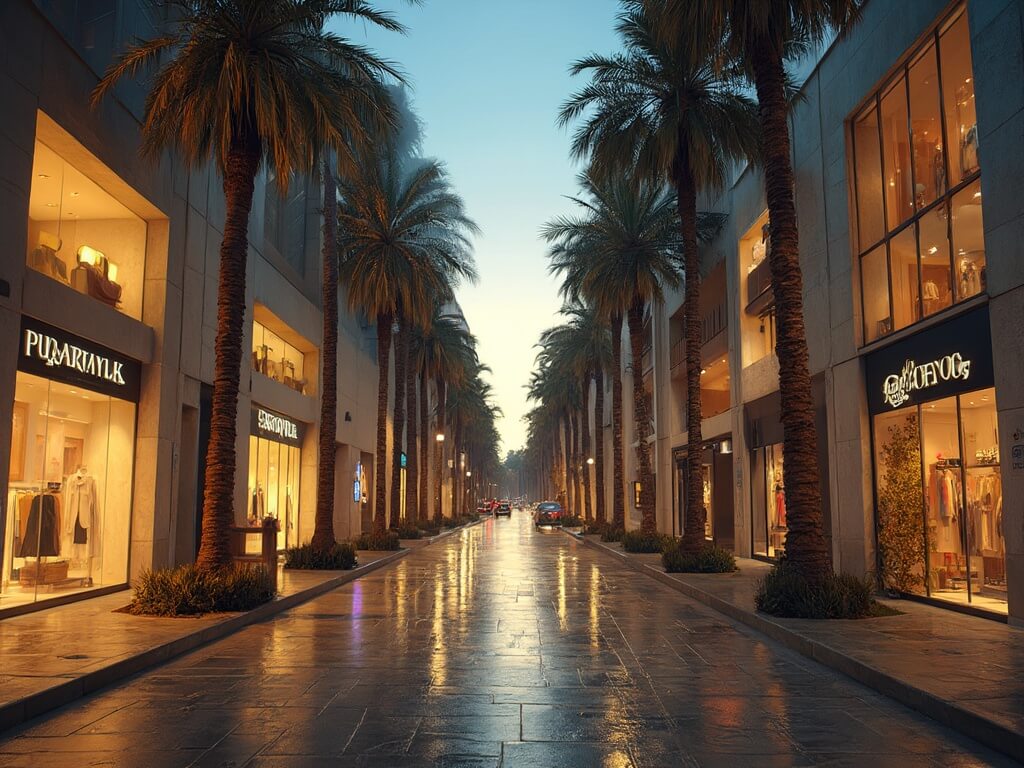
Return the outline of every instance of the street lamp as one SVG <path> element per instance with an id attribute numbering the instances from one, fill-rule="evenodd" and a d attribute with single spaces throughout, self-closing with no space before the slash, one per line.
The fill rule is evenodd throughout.
<path id="1" fill-rule="evenodd" d="M 468 478 L 472 477 L 472 472 L 471 470 L 467 470 L 466 473 L 465 472 L 467 478 Z"/>
<path id="2" fill-rule="evenodd" d="M 593 457 L 588 457 L 586 461 L 587 465 L 592 465 L 596 462 L 595 461 Z"/>
<path id="3" fill-rule="evenodd" d="M 435 438 L 438 443 L 442 443 L 445 441 L 445 437 L 444 433 L 438 432 L 440 433 L 437 433 Z"/>

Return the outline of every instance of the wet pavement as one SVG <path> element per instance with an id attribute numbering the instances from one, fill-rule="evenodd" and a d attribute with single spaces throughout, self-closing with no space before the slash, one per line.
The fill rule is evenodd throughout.
<path id="1" fill-rule="evenodd" d="M 11 768 L 61 766 L 386 766 L 492 766 L 540 768 L 682 766 L 957 766 L 1010 764 L 994 753 L 747 630 L 682 595 L 557 532 L 535 532 L 526 513 L 516 512 L 511 519 L 490 520 L 281 615 L 27 725 L 0 743 L 0 764 Z"/>

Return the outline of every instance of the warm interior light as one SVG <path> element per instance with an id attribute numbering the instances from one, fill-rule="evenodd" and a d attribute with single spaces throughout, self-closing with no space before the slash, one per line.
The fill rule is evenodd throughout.
<path id="1" fill-rule="evenodd" d="M 445 437 L 444 433 L 437 433 L 436 436 L 436 441 L 439 442 L 443 442 L 445 441 Z"/>
<path id="2" fill-rule="evenodd" d="M 87 264 L 97 266 L 105 259 L 105 255 L 101 252 L 87 245 L 83 245 L 78 249 L 77 254 L 79 263 Z"/>
<path id="3" fill-rule="evenodd" d="M 588 457 L 586 461 L 587 465 L 593 465 L 595 462 L 593 457 Z"/>
<path id="4" fill-rule="evenodd" d="M 116 264 L 112 262 L 108 262 L 107 269 L 107 276 L 110 281 L 116 282 L 118 273 L 118 268 Z"/>
<path id="5" fill-rule="evenodd" d="M 472 477 L 472 471 L 467 470 L 466 473 L 466 477 Z"/>

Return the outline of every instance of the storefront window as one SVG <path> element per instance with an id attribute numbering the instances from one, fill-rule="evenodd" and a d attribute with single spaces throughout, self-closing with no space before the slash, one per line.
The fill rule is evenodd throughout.
<path id="1" fill-rule="evenodd" d="M 877 93 L 866 108 L 851 121 L 858 247 L 861 258 L 861 285 L 865 344 L 905 327 L 984 291 L 985 258 L 981 222 L 981 202 L 971 59 L 966 17 L 962 7 L 943 27 L 933 33 L 897 75 Z M 888 260 L 889 280 L 880 280 L 882 257 Z M 887 252 L 879 252 L 880 240 L 887 240 Z"/>
<path id="2" fill-rule="evenodd" d="M 266 517 L 276 518 L 279 526 L 278 548 L 282 550 L 298 543 L 299 486 L 301 453 L 304 425 L 254 404 L 252 411 L 249 450 L 247 513 L 247 525 L 254 527 L 259 526 Z"/>
<path id="3" fill-rule="evenodd" d="M 16 382 L 7 505 L 8 512 L 4 540 L 0 610 L 126 582 L 132 491 L 136 406 L 129 402 L 88 389 L 19 371 Z"/>
<path id="4" fill-rule="evenodd" d="M 773 558 L 781 557 L 785 551 L 785 540 L 788 529 L 786 519 L 786 502 L 784 480 L 784 469 L 782 443 L 765 447 L 765 483 L 768 539 L 767 556 Z"/>
<path id="5" fill-rule="evenodd" d="M 995 390 L 986 389 L 876 416 L 874 426 L 880 560 L 886 585 L 899 591 L 925 593 L 938 599 L 1005 612 L 1006 580 Z"/>
<path id="6" fill-rule="evenodd" d="M 35 145 L 29 206 L 27 263 L 29 267 L 136 319 L 141 319 L 147 232 L 146 223 L 47 145 L 37 140 Z"/>
<path id="7" fill-rule="evenodd" d="M 308 394 L 308 383 L 304 376 L 305 355 L 257 320 L 253 323 L 253 341 L 252 364 L 254 370 L 287 386 L 302 394 Z"/>
<path id="8" fill-rule="evenodd" d="M 976 180 L 965 187 L 952 198 L 952 228 L 957 295 L 959 299 L 969 298 L 987 290 L 985 252 L 983 230 L 980 181 Z"/>

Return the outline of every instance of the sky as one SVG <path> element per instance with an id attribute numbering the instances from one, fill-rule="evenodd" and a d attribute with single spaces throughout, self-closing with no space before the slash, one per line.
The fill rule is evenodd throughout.
<path id="1" fill-rule="evenodd" d="M 480 358 L 494 370 L 490 380 L 503 415 L 499 422 L 504 451 L 521 447 L 525 441 L 526 385 L 533 366 L 539 332 L 559 322 L 558 280 L 547 272 L 546 245 L 537 234 L 545 221 L 574 209 L 565 196 L 575 193 L 578 169 L 569 158 L 570 131 L 556 126 L 559 105 L 586 80 L 569 76 L 568 69 L 573 60 L 592 52 L 610 53 L 617 48 L 613 25 L 618 6 L 616 0 L 425 0 L 419 7 L 394 0 L 378 0 L 376 7 L 394 11 L 410 31 L 404 36 L 336 21 L 331 28 L 400 65 L 410 83 L 413 106 L 424 125 L 424 154 L 446 162 L 453 184 L 483 232 L 475 241 L 475 256 L 480 276 L 478 285 L 459 288 L 458 298 L 473 333 L 478 337 Z"/>

